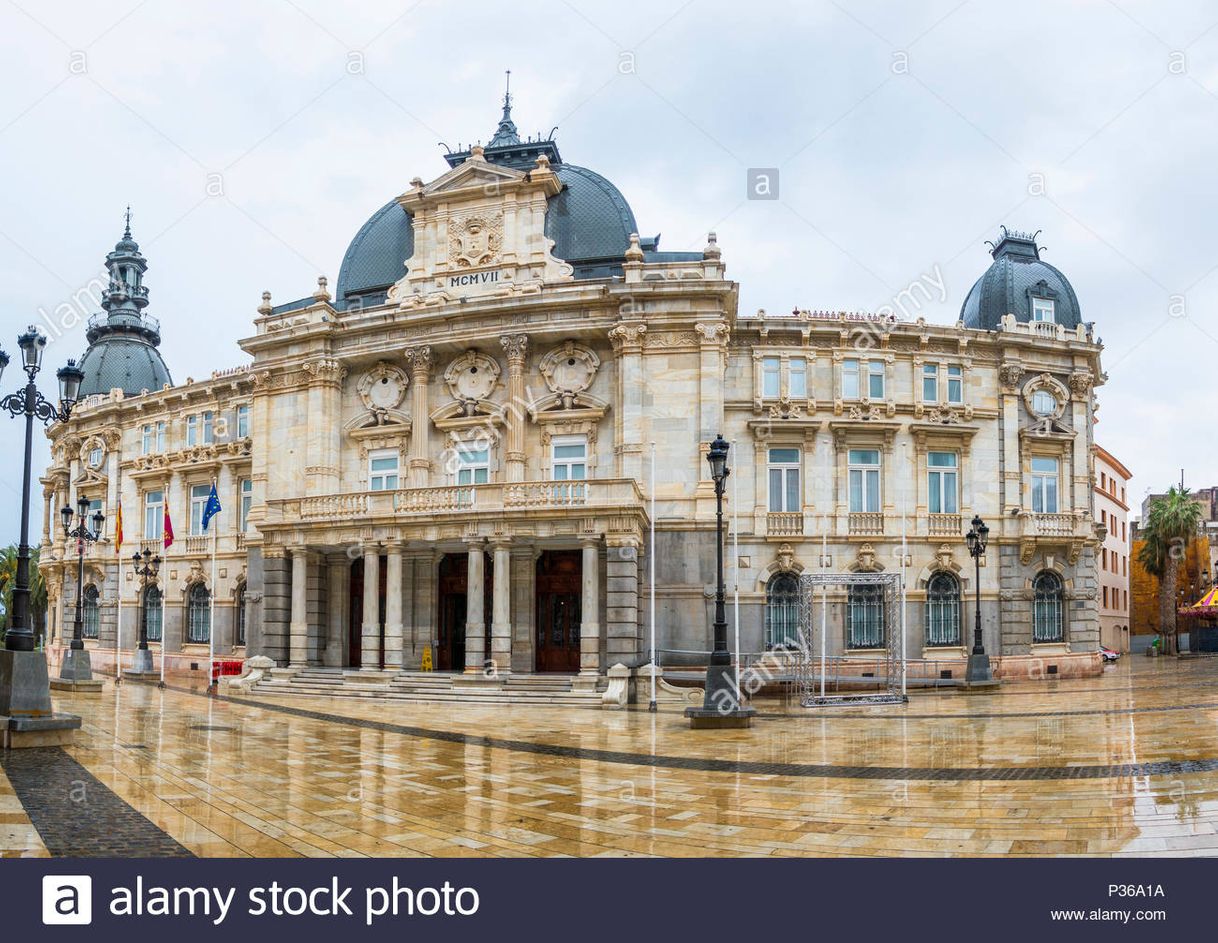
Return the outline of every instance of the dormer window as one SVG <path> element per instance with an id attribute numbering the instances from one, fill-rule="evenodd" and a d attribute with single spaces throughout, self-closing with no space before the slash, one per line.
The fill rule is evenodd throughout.
<path id="1" fill-rule="evenodd" d="M 1055 323 L 1055 308 L 1054 301 L 1050 299 L 1038 298 L 1032 298 L 1032 320 L 1036 322 Z"/>

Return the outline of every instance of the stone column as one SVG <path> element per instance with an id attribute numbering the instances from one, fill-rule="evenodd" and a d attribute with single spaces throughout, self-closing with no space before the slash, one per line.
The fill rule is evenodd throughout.
<path id="1" fill-rule="evenodd" d="M 512 630 L 510 599 L 511 595 L 510 562 L 510 551 L 508 542 L 503 541 L 492 544 L 494 570 L 490 657 L 494 664 L 494 670 L 497 675 L 504 676 L 511 672 Z"/>
<path id="2" fill-rule="evenodd" d="M 525 477 L 525 465 L 526 459 L 524 447 L 525 419 L 526 411 L 524 373 L 528 340 L 527 334 L 501 336 L 500 340 L 507 357 L 509 371 L 508 382 L 508 402 L 506 448 L 506 480 L 510 482 L 523 481 Z"/>
<path id="3" fill-rule="evenodd" d="M 327 642 L 323 658 L 324 664 L 328 667 L 343 667 L 347 662 L 344 649 L 350 569 L 349 562 L 345 556 L 331 558 L 327 563 L 328 593 Z"/>
<path id="4" fill-rule="evenodd" d="M 723 431 L 723 380 L 726 350 L 729 332 L 726 322 L 715 321 L 694 324 L 700 343 L 699 378 L 699 439 L 705 441 L 710 441 Z"/>
<path id="5" fill-rule="evenodd" d="M 388 546 L 386 568 L 386 604 L 385 627 L 385 668 L 395 670 L 402 669 L 403 617 L 403 568 L 402 547 L 399 542 L 391 542 Z"/>
<path id="6" fill-rule="evenodd" d="M 415 656 L 416 664 L 421 663 L 423 646 L 432 646 L 433 667 L 436 662 L 437 654 L 434 647 L 437 638 L 436 619 L 437 597 L 438 592 L 437 555 L 435 551 L 427 551 L 418 555 L 413 562 L 413 579 L 414 595 L 412 601 L 412 618 L 414 622 L 414 631 L 418 649 Z"/>
<path id="7" fill-rule="evenodd" d="M 606 598 L 607 602 L 606 637 L 606 654 L 609 668 L 618 662 L 630 664 L 638 657 L 638 544 L 630 538 L 610 544 L 607 549 L 607 575 Z"/>
<path id="8" fill-rule="evenodd" d="M 58 508 L 53 508 L 52 504 L 55 494 L 54 488 L 45 484 L 43 489 L 44 509 L 44 514 L 42 538 L 42 546 L 49 546 L 51 542 L 51 529 L 52 521 L 58 521 Z"/>
<path id="9" fill-rule="evenodd" d="M 484 554 L 482 541 L 470 541 L 468 553 L 467 586 L 467 618 L 465 644 L 465 674 L 481 673 L 485 654 L 484 573 Z"/>
<path id="10" fill-rule="evenodd" d="M 406 350 L 404 356 L 410 368 L 412 405 L 411 424 L 411 442 L 409 462 L 409 475 L 412 488 L 428 487 L 431 467 L 429 440 L 430 425 L 428 403 L 428 386 L 431 367 L 433 360 L 430 346 L 421 346 Z"/>
<path id="11" fill-rule="evenodd" d="M 380 647 L 379 594 L 379 545 L 373 544 L 364 547 L 363 594 L 363 605 L 361 633 L 361 671 L 379 671 Z"/>
<path id="12" fill-rule="evenodd" d="M 582 581 L 580 645 L 580 675 L 599 675 L 601 666 L 600 650 L 599 599 L 599 539 L 587 539 L 582 544 Z"/>
<path id="13" fill-rule="evenodd" d="M 307 550 L 302 547 L 293 547 L 290 552 L 292 565 L 289 667 L 296 668 L 307 667 L 308 628 L 307 611 L 307 595 L 308 561 Z"/>

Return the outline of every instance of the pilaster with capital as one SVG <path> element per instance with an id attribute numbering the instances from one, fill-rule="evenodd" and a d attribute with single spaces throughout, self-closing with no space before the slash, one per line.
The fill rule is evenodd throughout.
<path id="1" fill-rule="evenodd" d="M 618 476 L 641 479 L 643 470 L 642 407 L 645 382 L 642 353 L 643 339 L 648 327 L 640 321 L 619 322 L 609 330 L 608 336 L 613 346 L 617 362 L 616 381 L 618 408 L 616 412 L 616 443 Z"/>
<path id="2" fill-rule="evenodd" d="M 508 384 L 509 407 L 507 412 L 506 459 L 506 479 L 511 482 L 523 481 L 525 477 L 526 459 L 524 445 L 524 427 L 526 411 L 524 373 L 527 356 L 528 338 L 524 333 L 501 336 L 500 341 L 506 355 L 509 369 Z"/>

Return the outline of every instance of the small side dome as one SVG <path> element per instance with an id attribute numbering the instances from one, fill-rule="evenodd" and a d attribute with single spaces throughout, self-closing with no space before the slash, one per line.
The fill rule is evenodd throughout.
<path id="1" fill-rule="evenodd" d="M 90 346 L 83 356 L 79 365 L 84 374 L 79 396 L 108 393 L 112 388 L 121 388 L 126 395 L 137 395 L 144 390 L 155 391 L 172 382 L 169 372 L 158 350 L 143 338 L 130 336 L 109 336 Z"/>
<path id="2" fill-rule="evenodd" d="M 341 264 L 336 289 L 335 302 L 340 308 L 358 299 L 367 304 L 383 303 L 387 290 L 406 274 L 405 261 L 414 254 L 413 218 L 393 199 L 377 211 L 359 230 L 348 247 Z"/>
<path id="3" fill-rule="evenodd" d="M 967 328 L 997 330 L 1004 315 L 1013 314 L 1018 322 L 1051 321 L 1068 329 L 1075 329 L 1082 323 L 1080 307 L 1073 287 L 1060 271 L 1040 258 L 1041 249 L 1036 242 L 1036 234 L 1020 233 L 1003 228 L 997 244 L 991 244 L 992 264 L 973 286 L 962 305 L 960 319 Z"/>

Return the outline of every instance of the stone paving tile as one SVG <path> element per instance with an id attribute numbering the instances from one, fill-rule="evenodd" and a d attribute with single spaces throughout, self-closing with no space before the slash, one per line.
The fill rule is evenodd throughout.
<path id="1" fill-rule="evenodd" d="M 60 699 L 86 720 L 83 735 L 69 754 L 130 808 L 195 855 L 391 856 L 1024 855 L 1218 854 L 1218 660 L 1126 659 L 1102 678 L 1012 686 L 995 695 L 916 694 L 909 705 L 808 711 L 775 701 L 759 703 L 765 720 L 748 731 L 692 732 L 676 710 L 605 712 L 544 707 L 480 707 L 303 698 L 208 699 L 196 692 L 128 686 L 91 698 Z"/>

